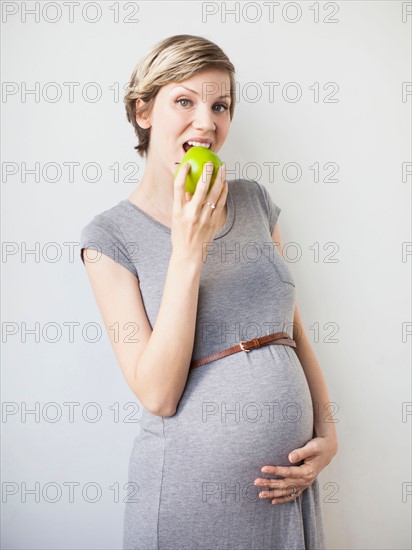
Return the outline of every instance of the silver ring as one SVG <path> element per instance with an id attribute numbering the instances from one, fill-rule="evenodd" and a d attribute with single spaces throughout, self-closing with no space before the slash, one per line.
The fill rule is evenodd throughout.
<path id="1" fill-rule="evenodd" d="M 293 498 L 296 498 L 298 495 L 296 491 L 297 491 L 297 487 L 295 486 L 293 486 L 293 491 L 290 496 Z"/>
<path id="2" fill-rule="evenodd" d="M 206 204 L 205 203 L 209 205 L 210 207 L 210 208 L 214 209 L 216 208 L 216 204 L 215 203 L 211 203 L 207 201 L 206 201 L 202 204 Z"/>

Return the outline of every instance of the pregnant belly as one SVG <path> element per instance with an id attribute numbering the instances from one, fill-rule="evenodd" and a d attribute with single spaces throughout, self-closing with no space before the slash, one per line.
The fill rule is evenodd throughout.
<path id="1" fill-rule="evenodd" d="M 273 507 L 270 500 L 259 498 L 260 488 L 253 485 L 256 478 L 273 477 L 260 471 L 263 465 L 291 465 L 287 457 L 294 448 L 301 447 L 312 438 L 313 418 L 310 393 L 304 373 L 294 350 L 279 344 L 235 354 L 190 371 L 185 389 L 174 416 L 160 417 L 148 414 L 142 417 L 142 431 L 137 439 L 131 456 L 129 480 L 136 488 L 134 496 L 139 502 L 127 505 L 126 533 L 131 542 L 127 548 L 174 550 L 211 550 L 251 550 L 269 548 L 303 548 L 305 543 L 301 529 L 302 509 L 298 500 Z M 285 529 L 291 525 L 295 545 L 285 545 Z"/>
<path id="2" fill-rule="evenodd" d="M 294 350 L 285 346 L 275 345 L 260 348 L 248 353 L 237 353 L 191 371 L 184 393 L 174 416 L 165 418 L 166 459 L 171 467 L 175 461 L 176 467 L 192 472 L 198 468 L 204 476 L 206 472 L 216 476 L 235 471 L 238 478 L 252 478 L 251 482 L 260 475 L 260 468 L 265 464 L 290 465 L 288 454 L 294 449 L 302 446 L 313 437 L 313 413 L 310 392 L 303 370 Z"/>

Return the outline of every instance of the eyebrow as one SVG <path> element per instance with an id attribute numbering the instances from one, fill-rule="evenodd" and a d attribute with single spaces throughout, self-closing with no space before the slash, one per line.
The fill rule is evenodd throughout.
<path id="1" fill-rule="evenodd" d="M 194 90 L 191 89 L 187 87 L 182 85 L 179 85 L 174 88 L 174 89 L 180 87 L 184 88 L 189 91 L 195 94 L 195 95 L 199 95 L 199 93 Z M 216 98 L 218 99 L 231 98 L 231 96 L 228 92 L 227 94 L 224 94 Z"/>

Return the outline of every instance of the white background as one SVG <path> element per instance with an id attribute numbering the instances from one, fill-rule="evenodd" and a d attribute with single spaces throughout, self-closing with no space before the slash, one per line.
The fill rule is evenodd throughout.
<path id="1" fill-rule="evenodd" d="M 410 289 L 411 255 L 402 257 L 403 243 L 410 243 L 411 176 L 402 178 L 402 163 L 410 163 L 411 94 L 402 98 L 402 82 L 410 82 L 411 16 L 402 22 L 402 9 L 412 9 L 409 3 L 376 1 L 306 2 L 275 5 L 273 22 L 265 3 L 240 3 L 238 20 L 223 9 L 235 9 L 235 3 L 167 2 L 100 2 L 100 20 L 91 2 L 84 14 L 78 6 L 72 23 L 64 3 L 38 2 L 38 22 L 23 9 L 35 9 L 34 2 L 3 2 L 2 11 L 2 199 L 3 282 L 2 303 L 3 353 L 2 480 L 3 486 L 2 547 L 13 549 L 121 548 L 123 515 L 129 453 L 139 424 L 125 421 L 135 399 L 116 362 L 79 255 L 80 230 L 93 216 L 131 195 L 145 166 L 132 147 L 138 142 L 124 112 L 122 89 L 137 62 L 157 41 L 176 33 L 198 34 L 218 43 L 234 64 L 240 93 L 229 137 L 220 154 L 230 171 L 238 163 L 241 172 L 227 176 L 259 179 L 282 210 L 279 221 L 284 243 L 296 242 L 301 258 L 289 264 L 295 278 L 302 318 L 324 372 L 335 411 L 340 447 L 337 457 L 319 474 L 327 549 L 410 549 L 411 493 L 410 444 L 411 415 L 402 414 L 410 401 L 410 339 L 402 333 L 411 329 Z M 89 163 L 100 164 L 100 181 L 88 182 L 81 170 Z M 98 102 L 87 101 L 87 83 L 96 82 L 103 93 Z M 125 163 L 135 163 L 140 170 L 133 182 L 125 182 Z M 81 333 L 87 323 L 98 325 L 103 333 L 96 343 L 90 343 L 96 332 Z M 93 504 L 95 491 L 81 492 L 90 481 L 101 487 L 101 498 Z M 335 182 L 326 181 L 325 163 L 336 163 Z M 97 412 L 86 404 L 97 403 L 103 416 L 96 423 L 86 420 Z M 273 102 L 263 82 L 277 82 Z M 111 166 L 119 162 L 121 180 L 115 183 Z M 66 162 L 78 162 L 71 182 Z M 66 483 L 77 483 L 72 503 Z M 79 83 L 70 102 L 68 82 Z M 37 482 L 40 491 L 23 497 L 25 486 L 33 490 Z M 61 338 L 52 344 L 56 332 L 50 322 L 61 328 Z M 24 93 L 24 87 L 34 90 L 37 82 L 39 97 Z M 319 163 L 320 181 L 314 182 L 314 164 Z M 290 83 L 295 83 L 302 95 L 297 101 Z M 272 179 L 266 163 L 278 163 Z M 67 323 L 77 323 L 72 342 Z M 56 491 L 46 483 L 61 487 L 61 494 L 53 504 Z M 296 171 L 287 163 L 296 163 L 302 172 L 295 182 Z M 39 177 L 23 171 L 34 168 L 39 163 Z M 66 403 L 75 403 L 73 423 Z M 39 336 L 23 333 L 37 325 Z M 61 90 L 61 99 L 53 101 L 55 90 Z M 72 257 L 67 243 L 76 243 Z M 25 409 L 37 409 L 38 414 L 25 414 Z M 39 246 L 35 255 L 23 251 Z M 59 174 L 47 163 L 58 163 Z M 60 408 L 61 419 L 51 421 Z M 53 261 L 57 249 L 61 251 L 60 259 Z M 136 22 L 123 21 L 128 13 Z M 324 22 L 329 15 L 336 23 Z M 217 12 L 206 17 L 205 10 Z M 254 100 L 258 88 L 262 96 Z"/>

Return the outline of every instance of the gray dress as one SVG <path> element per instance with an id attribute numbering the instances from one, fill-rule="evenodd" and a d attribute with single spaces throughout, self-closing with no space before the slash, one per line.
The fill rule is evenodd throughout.
<path id="1" fill-rule="evenodd" d="M 269 345 L 247 352 L 240 352 L 189 371 L 187 383 L 174 416 L 164 417 L 153 415 L 143 408 L 139 431 L 135 437 L 129 463 L 129 482 L 133 484 L 125 507 L 123 548 L 139 550 L 279 550 L 324 549 L 324 540 L 318 479 L 294 501 L 272 505 L 271 499 L 259 498 L 259 492 L 266 489 L 253 486 L 257 477 L 273 477 L 260 471 L 263 465 L 289 466 L 288 453 L 308 442 L 314 435 L 311 396 L 304 372 L 294 349 L 284 345 Z M 293 337 L 295 282 L 287 264 L 277 250 L 271 238 L 280 210 L 262 184 L 249 180 L 228 181 L 227 214 L 226 224 L 205 247 L 200 283 L 195 337 L 192 358 L 197 359 L 249 339 L 283 330 Z M 138 277 L 142 296 L 148 318 L 153 328 L 159 310 L 171 251 L 171 230 L 126 199 L 96 216 L 83 228 L 80 247 L 89 246 L 112 258 Z"/>

